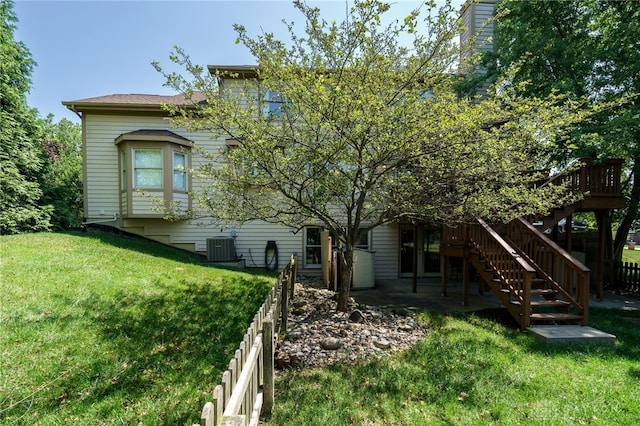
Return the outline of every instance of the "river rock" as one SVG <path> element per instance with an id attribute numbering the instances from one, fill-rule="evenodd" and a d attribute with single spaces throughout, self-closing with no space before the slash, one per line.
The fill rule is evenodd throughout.
<path id="1" fill-rule="evenodd" d="M 349 319 L 352 322 L 358 323 L 365 322 L 365 318 L 363 314 L 360 310 L 356 309 L 350 314 Z"/>
<path id="2" fill-rule="evenodd" d="M 294 295 L 291 301 L 293 307 L 300 307 L 289 311 L 289 326 L 291 330 L 285 338 L 277 342 L 275 357 L 277 368 L 310 368 L 330 365 L 339 362 L 357 362 L 362 359 L 379 357 L 402 350 L 406 350 L 423 338 L 425 331 L 414 319 L 410 311 L 404 308 L 391 309 L 357 304 L 350 297 L 348 309 L 350 313 L 336 311 L 336 302 L 332 299 L 335 293 L 323 287 L 321 281 L 314 277 L 299 276 L 294 289 Z M 358 310 L 365 322 L 353 322 L 349 317 Z"/>

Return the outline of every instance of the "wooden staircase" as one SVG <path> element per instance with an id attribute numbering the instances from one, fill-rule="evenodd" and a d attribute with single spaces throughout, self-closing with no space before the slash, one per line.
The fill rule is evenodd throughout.
<path id="1" fill-rule="evenodd" d="M 494 292 L 523 330 L 533 324 L 575 324 L 588 325 L 588 315 L 589 270 L 541 233 L 525 220 L 520 218 L 509 223 L 499 232 L 480 218 L 478 223 L 467 227 L 469 242 L 467 252 L 468 260 L 478 273 L 479 279 Z"/>
<path id="2" fill-rule="evenodd" d="M 535 184 L 537 186 L 561 184 L 584 196 L 574 203 L 559 208 L 542 218 L 534 218 L 538 228 L 524 218 L 518 218 L 508 223 L 492 226 L 479 218 L 476 224 L 444 227 L 440 251 L 443 264 L 447 264 L 447 257 L 461 257 L 463 261 L 463 303 L 467 303 L 470 265 L 477 271 L 482 287 L 487 286 L 496 294 L 521 328 L 525 329 L 534 324 L 574 324 L 587 325 L 590 277 L 590 270 L 542 232 L 576 212 L 593 211 L 599 214 L 611 209 L 624 207 L 626 201 L 622 195 L 620 181 L 622 160 L 610 160 L 598 163 L 593 159 L 583 159 L 580 166 Z M 446 267 L 443 267 L 443 292 L 446 296 Z"/>

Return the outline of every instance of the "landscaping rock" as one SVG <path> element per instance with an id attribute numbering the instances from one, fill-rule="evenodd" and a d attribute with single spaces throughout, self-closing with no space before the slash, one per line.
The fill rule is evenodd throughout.
<path id="1" fill-rule="evenodd" d="M 354 299 L 349 300 L 349 313 L 335 311 L 336 303 L 333 299 L 335 293 L 322 287 L 321 282 L 314 278 L 299 277 L 301 282 L 296 283 L 292 306 L 300 308 L 290 311 L 289 322 L 290 331 L 284 340 L 279 341 L 276 350 L 276 368 L 310 368 L 333 364 L 337 362 L 355 362 L 360 359 L 378 357 L 410 348 L 425 335 L 425 330 L 416 323 L 410 311 L 403 308 L 391 310 L 365 305 L 356 305 Z M 364 321 L 354 322 L 360 315 Z"/>
<path id="2" fill-rule="evenodd" d="M 363 314 L 360 310 L 356 309 L 350 314 L 349 319 L 352 322 L 358 323 L 365 322 L 365 318 Z"/>
<path id="3" fill-rule="evenodd" d="M 391 345 L 391 343 L 387 340 L 383 338 L 374 341 L 373 344 L 380 349 L 385 349 L 383 350 L 390 349 Z"/>
<path id="4" fill-rule="evenodd" d="M 320 342 L 320 345 L 323 349 L 328 350 L 336 350 L 342 347 L 342 345 L 341 341 L 335 338 L 326 338 Z"/>

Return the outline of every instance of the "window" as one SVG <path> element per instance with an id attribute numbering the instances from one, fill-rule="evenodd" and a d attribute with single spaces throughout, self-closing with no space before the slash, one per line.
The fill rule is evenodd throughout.
<path id="1" fill-rule="evenodd" d="M 267 90 L 264 95 L 263 115 L 266 117 L 283 117 L 283 106 L 287 103 L 279 93 L 273 91 Z"/>
<path id="2" fill-rule="evenodd" d="M 159 218 L 189 210 L 191 206 L 191 199 L 188 194 L 190 183 L 189 171 L 191 162 L 191 141 L 168 130 L 143 129 L 119 135 L 114 141 L 118 148 L 120 186 L 120 209 L 123 218 Z"/>
<path id="3" fill-rule="evenodd" d="M 364 232 L 361 236 L 359 240 L 356 244 L 355 247 L 367 250 L 369 249 L 369 232 Z"/>
<path id="4" fill-rule="evenodd" d="M 305 230 L 305 267 L 318 268 L 321 266 L 321 233 L 324 229 L 320 227 L 306 227 Z"/>
<path id="5" fill-rule="evenodd" d="M 187 175 L 186 154 L 178 151 L 173 151 L 173 189 L 179 191 L 187 191 Z"/>
<path id="6" fill-rule="evenodd" d="M 127 171 L 126 152 L 121 150 L 120 155 L 120 160 L 121 176 L 120 178 L 121 190 L 126 190 L 127 186 Z"/>
<path id="7" fill-rule="evenodd" d="M 134 173 L 133 184 L 135 189 L 163 189 L 163 158 L 161 149 L 134 149 Z"/>
<path id="8" fill-rule="evenodd" d="M 321 268 L 321 240 L 322 242 L 321 235 L 325 228 L 310 226 L 305 228 L 304 243 L 304 266 L 308 268 Z M 367 250 L 369 249 L 369 232 L 364 232 L 354 247 Z M 336 248 L 336 239 L 333 235 L 331 239 L 332 243 L 332 248 Z"/>
<path id="9" fill-rule="evenodd" d="M 236 156 L 234 165 L 238 173 L 247 177 L 255 177 L 259 176 L 260 172 L 257 166 L 257 163 L 250 161 L 246 158 L 241 155 L 236 155 L 242 152 L 240 151 L 236 151 L 235 154 Z M 236 139 L 230 138 L 225 140 L 226 147 L 227 149 L 227 153 L 231 154 L 235 150 L 240 150 L 240 142 Z"/>

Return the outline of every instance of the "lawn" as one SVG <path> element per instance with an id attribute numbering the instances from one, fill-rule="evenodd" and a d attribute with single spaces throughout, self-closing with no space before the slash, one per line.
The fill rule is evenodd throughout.
<path id="1" fill-rule="evenodd" d="M 443 315 L 424 312 L 418 315 L 419 321 L 429 331 L 424 341 L 405 353 L 385 359 L 318 369 L 285 372 L 278 377 L 275 410 L 268 424 L 277 425 L 482 425 L 486 424 L 519 425 L 623 425 L 640 424 L 640 315 L 636 312 L 609 311 L 592 309 L 592 325 L 617 335 L 617 343 L 612 346 L 548 346 L 529 335 L 476 314 Z"/>
<path id="2" fill-rule="evenodd" d="M 54 425 L 68 423 L 97 425 L 118 424 L 197 424 L 201 407 L 210 395 L 255 313 L 275 281 L 273 277 L 215 268 L 201 263 L 198 256 L 139 239 L 100 232 L 34 234 L 0 237 L 0 423 Z"/>
<path id="3" fill-rule="evenodd" d="M 634 250 L 629 250 L 625 247 L 622 254 L 622 262 L 640 263 L 640 249 Z"/>

